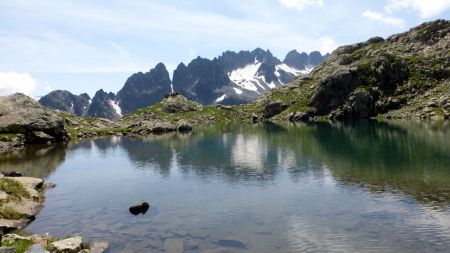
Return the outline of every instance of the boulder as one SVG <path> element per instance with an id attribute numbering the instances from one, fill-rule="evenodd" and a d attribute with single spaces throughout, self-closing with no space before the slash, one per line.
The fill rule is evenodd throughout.
<path id="1" fill-rule="evenodd" d="M 134 205 L 129 208 L 130 213 L 134 215 L 145 214 L 148 210 L 150 207 L 149 203 L 145 201 L 142 201 Z"/>
<path id="2" fill-rule="evenodd" d="M 154 121 L 144 121 L 139 123 L 135 125 L 130 126 L 130 128 L 134 129 L 134 133 L 141 135 L 148 135 L 153 133 L 160 134 L 158 133 L 163 133 L 175 131 L 178 128 L 172 124 L 168 122 L 156 120 L 152 120 Z"/>
<path id="3" fill-rule="evenodd" d="M 82 237 L 80 236 L 75 236 L 77 237 L 73 237 L 66 239 L 57 241 L 50 244 L 50 248 L 51 252 L 62 253 L 77 253 L 82 250 L 83 247 L 82 242 L 83 244 Z"/>
<path id="4" fill-rule="evenodd" d="M 164 112 L 171 113 L 176 113 L 193 111 L 197 111 L 202 110 L 203 106 L 195 102 L 189 100 L 185 97 L 181 95 L 170 95 L 172 96 L 168 96 L 160 102 L 161 106 L 160 110 Z"/>
<path id="5" fill-rule="evenodd" d="M 282 101 L 276 100 L 277 101 L 272 101 L 268 103 L 264 106 L 263 113 L 263 117 L 266 118 L 270 118 L 280 113 L 288 107 L 288 105 Z"/>
<path id="6" fill-rule="evenodd" d="M 44 137 L 44 139 L 49 139 L 60 142 L 70 140 L 64 127 L 64 121 L 53 111 L 44 107 L 30 97 L 20 93 L 17 93 L 12 95 L 0 97 L 0 128 L 3 132 L 12 133 L 19 133 L 25 135 L 25 142 L 29 144 L 36 143 L 42 143 L 40 137 Z"/>
<path id="7" fill-rule="evenodd" d="M 295 113 L 290 113 L 288 116 L 288 120 L 294 122 L 300 122 L 298 121 L 306 122 L 310 120 L 310 116 L 308 112 L 293 112 Z"/>

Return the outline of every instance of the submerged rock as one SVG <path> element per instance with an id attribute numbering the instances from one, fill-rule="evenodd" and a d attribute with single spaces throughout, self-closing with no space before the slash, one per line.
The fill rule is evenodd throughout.
<path id="1" fill-rule="evenodd" d="M 166 240 L 165 240 L 163 248 L 166 253 L 181 253 L 185 250 L 184 249 L 183 241 L 175 239 L 168 239 Z"/>
<path id="2" fill-rule="evenodd" d="M 30 247 L 30 248 L 25 251 L 25 253 L 50 253 L 50 252 L 46 250 L 44 246 L 39 244 L 35 244 Z"/>
<path id="3" fill-rule="evenodd" d="M 248 248 L 247 244 L 239 240 L 231 239 L 226 239 L 222 240 L 219 240 L 215 243 L 218 245 L 224 247 L 234 248 L 239 249 L 246 249 Z"/>
<path id="4" fill-rule="evenodd" d="M 145 201 L 142 201 L 134 205 L 129 208 L 130 213 L 132 213 L 134 215 L 145 214 L 147 212 L 150 207 L 149 203 Z"/>
<path id="5" fill-rule="evenodd" d="M 81 236 L 75 236 L 77 237 L 73 237 L 66 239 L 57 241 L 50 244 L 50 249 L 52 252 L 63 253 L 77 253 L 82 250 L 83 244 L 82 246 L 83 241 Z"/>

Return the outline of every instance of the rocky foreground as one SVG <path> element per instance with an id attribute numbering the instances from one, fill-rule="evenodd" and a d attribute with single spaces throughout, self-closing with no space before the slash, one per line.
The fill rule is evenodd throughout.
<path id="1" fill-rule="evenodd" d="M 32 235 L 20 231 L 33 221 L 40 211 L 43 205 L 45 190 L 54 186 L 50 184 L 45 184 L 41 178 L 25 177 L 15 172 L 11 173 L 0 174 L 0 253 L 14 253 L 18 252 L 39 253 L 51 252 L 60 253 L 87 253 L 91 252 L 96 253 L 102 253 L 108 246 L 106 242 L 95 243 L 91 246 L 84 242 L 80 236 L 59 240 L 48 235 Z"/>

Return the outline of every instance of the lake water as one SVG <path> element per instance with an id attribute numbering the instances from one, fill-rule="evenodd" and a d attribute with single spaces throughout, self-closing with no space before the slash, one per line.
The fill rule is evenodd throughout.
<path id="1" fill-rule="evenodd" d="M 0 170 L 21 171 L 28 175 L 44 177 L 58 186 L 46 193 L 45 207 L 37 218 L 27 229 L 32 232 L 64 236 L 80 234 L 90 241 L 107 240 L 111 246 L 108 252 L 164 252 L 164 245 L 175 240 L 183 243 L 184 252 L 388 252 L 450 252 L 450 122 L 392 122 L 356 121 L 336 124 L 320 123 L 296 125 L 226 126 L 200 129 L 188 134 L 170 134 L 138 139 L 123 137 L 113 137 L 84 141 L 66 146 L 33 147 L 23 152 L 0 156 Z M 139 200 L 149 200 L 151 207 L 145 215 L 133 216 L 127 208 Z"/>

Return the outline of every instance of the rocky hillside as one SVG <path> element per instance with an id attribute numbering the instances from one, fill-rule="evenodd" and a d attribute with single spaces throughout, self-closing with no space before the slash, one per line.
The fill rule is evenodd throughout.
<path id="1" fill-rule="evenodd" d="M 378 37 L 372 38 L 365 42 L 347 46 L 343 46 L 334 51 L 329 59 L 314 69 L 308 77 L 298 78 L 288 85 L 276 89 L 260 97 L 254 105 L 257 112 L 263 117 L 267 118 L 296 120 L 307 120 L 313 117 L 327 117 L 337 120 L 355 118 L 365 118 L 381 116 L 388 118 L 450 118 L 450 21 L 444 20 L 438 20 L 433 22 L 423 24 L 404 33 L 393 35 L 385 39 Z"/>
<path id="2" fill-rule="evenodd" d="M 241 104 L 253 101 L 262 93 L 273 88 L 286 84 L 292 81 L 294 77 L 307 74 L 315 66 L 328 57 L 328 55 L 322 56 L 321 52 L 299 53 L 294 50 L 288 53 L 283 63 L 268 51 L 256 49 L 252 51 L 241 51 L 237 53 L 229 51 L 212 60 L 199 57 L 188 64 L 181 63 L 174 72 L 172 81 L 164 64 L 160 63 L 148 72 L 144 73 L 140 72 L 133 75 L 127 79 L 124 86 L 117 94 L 111 93 L 106 94 L 102 89 L 91 100 L 86 93 L 79 96 L 74 95 L 67 91 L 54 91 L 43 97 L 39 102 L 47 107 L 81 116 L 96 117 L 104 117 L 110 119 L 116 119 L 125 114 L 153 105 L 160 101 L 173 90 L 196 102 L 206 105 L 217 103 L 228 104 Z"/>

